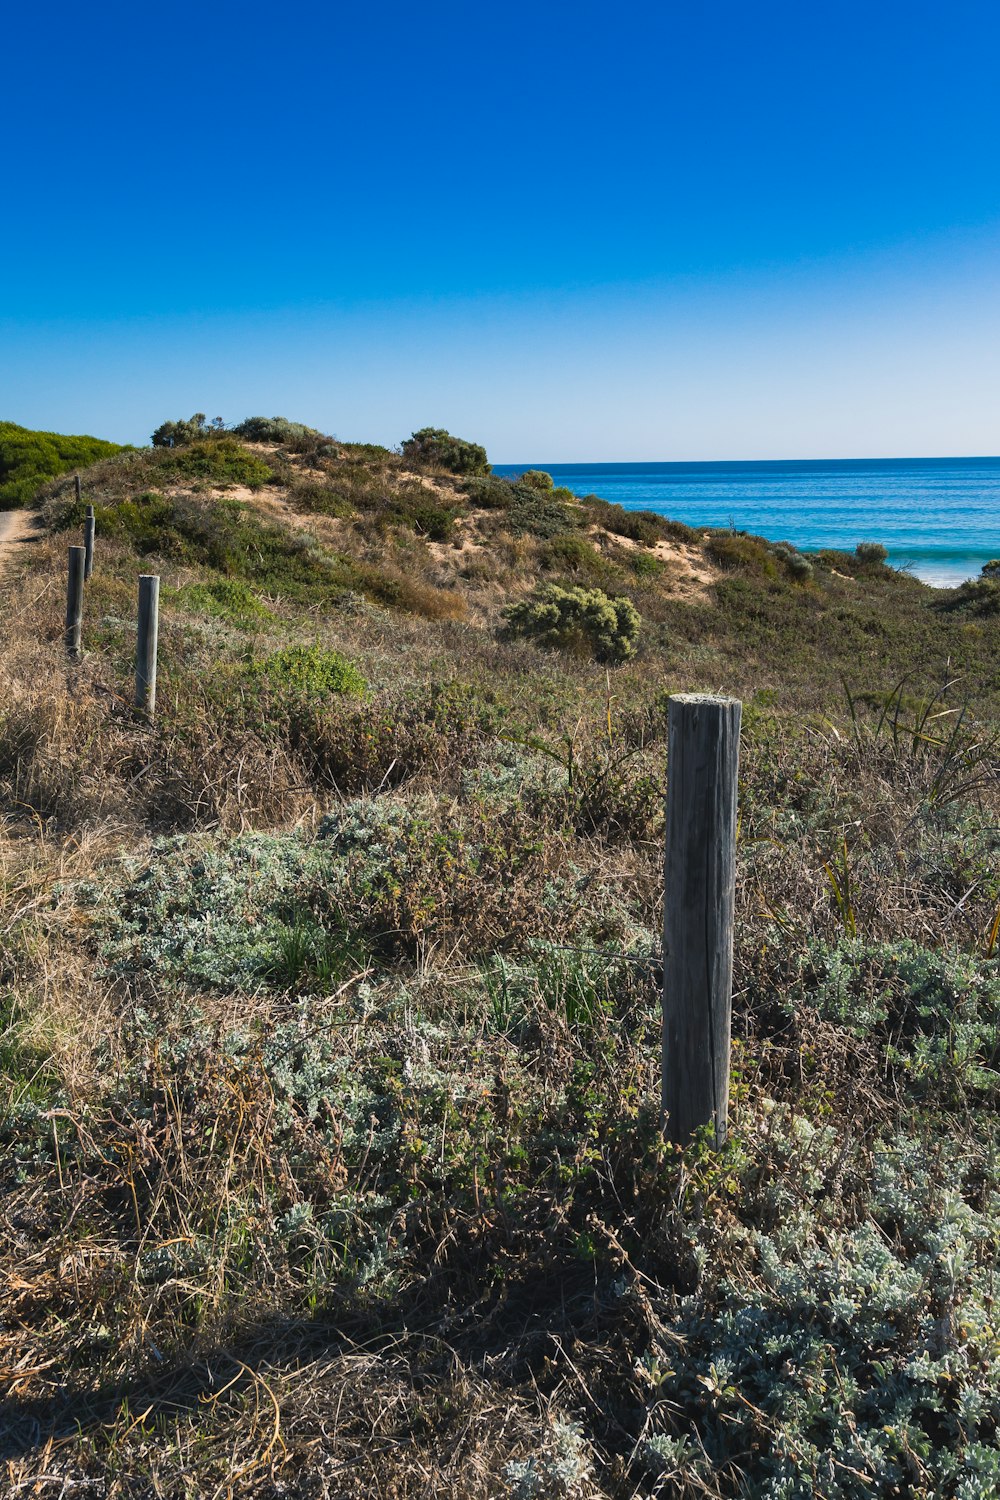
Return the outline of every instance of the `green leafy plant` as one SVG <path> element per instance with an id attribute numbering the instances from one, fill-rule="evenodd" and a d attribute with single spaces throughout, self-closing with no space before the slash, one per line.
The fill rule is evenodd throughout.
<path id="1" fill-rule="evenodd" d="M 366 960 L 365 946 L 359 936 L 345 927 L 322 925 L 302 913 L 297 913 L 292 921 L 277 924 L 273 930 L 274 958 L 266 970 L 268 979 L 281 988 L 301 993 L 310 990 L 329 993 L 359 968 L 363 968 Z"/>
<path id="2" fill-rule="evenodd" d="M 226 434 L 216 438 L 191 441 L 175 447 L 163 464 L 165 470 L 187 478 L 205 479 L 221 484 L 239 484 L 255 490 L 273 479 L 272 469 L 262 458 L 243 447 L 236 439 Z"/>
<path id="3" fill-rule="evenodd" d="M 860 542 L 855 549 L 855 556 L 858 563 L 865 569 L 876 573 L 884 570 L 888 556 L 888 550 L 883 544 L 872 542 Z"/>
<path id="4" fill-rule="evenodd" d="M 536 640 L 545 646 L 574 651 L 605 661 L 623 661 L 634 654 L 642 620 L 634 604 L 625 597 L 613 598 L 599 589 L 550 585 L 539 589 L 532 598 L 509 607 L 504 613 L 511 632 Z"/>
<path id="5" fill-rule="evenodd" d="M 323 436 L 315 429 L 283 417 L 249 417 L 232 428 L 233 433 L 242 440 L 263 443 L 272 443 L 278 445 L 288 445 L 307 438 L 317 438 Z"/>
<path id="6" fill-rule="evenodd" d="M 551 475 L 545 471 L 530 469 L 523 472 L 520 477 L 520 483 L 530 488 L 545 492 L 553 489 L 554 483 Z"/>
<path id="7" fill-rule="evenodd" d="M 317 646 L 289 646 L 262 659 L 251 661 L 248 671 L 251 678 L 269 683 L 272 687 L 307 697 L 324 697 L 331 694 L 359 696 L 367 690 L 366 680 L 352 663 L 339 653 Z"/>
<path id="8" fill-rule="evenodd" d="M 209 424 L 204 413 L 195 413 L 191 418 L 164 422 L 155 430 L 151 437 L 153 448 L 172 448 L 182 446 L 209 436 L 215 431 L 223 430 L 224 425 L 219 418 L 214 426 Z"/>
<path id="9" fill-rule="evenodd" d="M 688 526 L 651 511 L 627 509 L 619 504 L 607 502 L 595 495 L 586 495 L 581 503 L 593 523 L 612 533 L 651 547 L 663 539 L 692 546 L 700 542 L 700 534 Z"/>
<path id="10" fill-rule="evenodd" d="M 446 469 L 453 473 L 463 475 L 487 475 L 490 471 L 485 448 L 480 445 L 455 437 L 445 430 L 427 427 L 415 432 L 402 445 L 402 455 L 412 462 Z"/>
<path id="11" fill-rule="evenodd" d="M 191 610 L 242 624 L 272 617 L 272 612 L 263 605 L 257 596 L 243 580 L 236 578 L 221 578 L 210 582 L 189 584 L 176 591 L 173 596 L 177 603 Z"/>
<path id="12" fill-rule="evenodd" d="M 588 577 L 599 577 L 610 572 L 609 565 L 589 540 L 577 531 L 557 535 L 544 543 L 539 552 L 539 564 L 543 569 L 571 574 L 581 574 Z"/>

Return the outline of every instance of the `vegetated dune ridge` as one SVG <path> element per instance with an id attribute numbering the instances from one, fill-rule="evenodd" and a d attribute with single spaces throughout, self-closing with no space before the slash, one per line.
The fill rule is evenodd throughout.
<path id="1" fill-rule="evenodd" d="M 514 484 L 414 457 L 259 423 L 252 443 L 222 434 L 107 459 L 82 474 L 98 519 L 97 565 L 86 595 L 83 662 L 63 657 L 64 554 L 80 520 L 69 476 L 40 492 L 46 536 L 0 579 L 0 778 L 4 811 L 0 1068 L 0 1450 L 8 1492 L 129 1496 L 987 1496 L 997 1493 L 1000 1350 L 993 1299 L 1000 1212 L 997 1143 L 1000 891 L 997 586 L 992 575 L 948 595 L 891 572 L 873 552 L 806 559 L 748 536 L 698 532 L 551 491 L 542 475 Z M 666 1148 L 658 1124 L 658 973 L 667 693 L 700 688 L 744 699 L 731 1141 L 722 1153 Z M 152 728 L 130 716 L 136 576 L 161 574 L 159 712 Z"/>

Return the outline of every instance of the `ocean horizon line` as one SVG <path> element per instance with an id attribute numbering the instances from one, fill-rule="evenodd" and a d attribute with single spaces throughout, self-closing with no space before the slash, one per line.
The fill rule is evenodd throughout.
<path id="1" fill-rule="evenodd" d="M 916 455 L 899 455 L 805 458 L 705 459 L 536 460 L 530 461 L 494 461 L 491 467 L 502 470 L 523 470 L 528 468 L 591 471 L 652 467 L 682 467 L 745 468 L 754 466 L 803 465 L 918 464 L 949 463 L 973 464 L 977 463 L 1000 464 L 1000 454 L 979 454 L 957 455 L 952 454 Z"/>

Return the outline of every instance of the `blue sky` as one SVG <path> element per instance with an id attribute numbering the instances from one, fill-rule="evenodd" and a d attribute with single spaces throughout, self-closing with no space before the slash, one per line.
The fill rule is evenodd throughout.
<path id="1" fill-rule="evenodd" d="M 40 15 L 20 6 L 7 18 L 0 126 L 6 143 L 0 243 L 0 416 L 27 424 L 142 441 L 167 416 L 284 414 L 346 437 L 393 443 L 428 422 L 485 442 L 496 462 L 997 453 L 1000 449 L 1000 9 L 993 0 L 825 3 L 713 0 L 660 4 L 466 3 L 137 7 L 114 0 L 94 9 L 56 3 Z"/>

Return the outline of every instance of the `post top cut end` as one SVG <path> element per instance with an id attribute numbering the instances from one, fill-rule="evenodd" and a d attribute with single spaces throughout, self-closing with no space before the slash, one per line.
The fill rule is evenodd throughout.
<path id="1" fill-rule="evenodd" d="M 725 707 L 742 706 L 741 700 L 734 698 L 709 694 L 693 693 L 677 693 L 669 695 L 668 702 L 689 705 L 699 705 Z"/>

